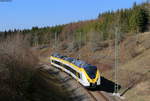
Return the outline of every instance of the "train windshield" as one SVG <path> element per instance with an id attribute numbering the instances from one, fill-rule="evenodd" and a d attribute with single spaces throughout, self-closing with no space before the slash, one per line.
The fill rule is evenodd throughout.
<path id="1" fill-rule="evenodd" d="M 95 66 L 86 66 L 86 68 L 84 68 L 86 72 L 91 79 L 94 79 L 96 77 L 97 67 Z"/>

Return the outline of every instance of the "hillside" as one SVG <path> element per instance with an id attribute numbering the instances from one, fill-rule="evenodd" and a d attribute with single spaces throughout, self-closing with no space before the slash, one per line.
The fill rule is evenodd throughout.
<path id="1" fill-rule="evenodd" d="M 118 91 L 127 99 L 125 100 L 136 101 L 146 101 L 148 100 L 150 96 L 149 97 L 150 89 L 149 91 L 150 77 L 149 73 L 150 71 L 150 61 L 149 63 L 150 55 L 150 32 L 147 32 L 143 33 L 138 34 L 140 35 L 129 36 L 124 39 L 120 44 L 120 49 L 119 53 L 120 55 L 118 73 L 118 84 L 121 85 L 121 89 Z M 114 58 L 115 51 L 115 47 L 112 41 L 107 41 L 102 43 L 98 50 L 93 51 L 90 45 L 91 44 L 87 44 L 77 51 L 69 52 L 66 50 L 57 50 L 50 48 L 49 47 L 40 49 L 39 52 L 40 55 L 42 60 L 44 59 L 54 52 L 58 52 L 72 57 L 79 58 L 82 60 L 86 61 L 89 63 L 96 65 L 100 71 L 102 76 L 114 82 L 114 77 L 115 57 Z M 139 37 L 137 42 L 137 36 Z M 133 97 L 136 96 L 138 97 Z"/>
<path id="2" fill-rule="evenodd" d="M 122 66 L 121 67 L 122 72 L 121 71 L 120 75 L 124 75 L 125 73 L 122 73 L 125 72 L 126 71 L 126 77 L 121 76 L 120 78 L 120 84 L 124 83 L 122 82 L 121 81 L 126 79 L 122 79 L 128 77 L 129 83 L 128 81 L 128 85 L 131 84 L 129 85 L 133 84 L 133 88 L 132 88 L 126 92 L 124 96 L 129 99 L 131 100 L 129 101 L 148 101 L 148 99 L 150 99 L 149 93 L 150 93 L 150 65 L 149 61 L 150 59 L 150 49 L 146 50 L 141 54 L 129 62 Z M 138 96 L 136 97 L 132 98 L 134 97 L 132 96 Z M 128 73 L 128 76 L 127 75 Z"/>
<path id="3" fill-rule="evenodd" d="M 119 84 L 121 84 L 122 88 L 121 87 L 120 93 L 122 93 L 126 98 L 127 99 L 131 101 L 149 101 L 146 99 L 149 99 L 150 97 L 149 95 L 150 91 L 149 87 L 150 83 L 150 74 L 149 76 L 150 68 L 150 61 L 149 63 L 150 55 L 150 32 L 148 32 L 140 35 L 139 42 L 136 46 L 134 43 L 135 42 L 131 40 L 137 37 L 137 36 L 130 37 L 126 40 L 124 42 L 125 51 L 120 52 L 127 52 L 125 53 L 123 53 L 124 55 L 123 59 L 126 58 L 128 58 L 127 61 L 123 60 L 124 61 L 124 63 L 120 64 L 119 68 L 118 79 Z M 107 71 L 105 75 L 105 73 L 103 74 L 112 80 L 114 78 L 109 76 L 111 75 L 113 76 L 113 71 L 109 70 L 111 71 Z M 134 53 L 137 55 L 132 55 Z M 130 52 L 127 53 L 128 52 L 126 51 L 130 51 Z M 130 53 L 131 55 L 130 57 L 129 54 Z M 130 44 L 127 44 L 128 43 Z"/>

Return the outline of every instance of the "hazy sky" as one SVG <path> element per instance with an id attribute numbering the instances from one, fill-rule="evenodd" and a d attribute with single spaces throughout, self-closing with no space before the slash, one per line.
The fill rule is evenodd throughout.
<path id="1" fill-rule="evenodd" d="M 16 28 L 17 29 L 32 28 L 32 26 L 44 27 L 45 26 L 51 26 L 59 24 L 63 24 L 72 22 L 76 21 L 92 19 L 97 18 L 98 14 L 109 10 L 115 10 L 119 8 L 128 8 L 132 7 L 132 6 L 135 1 L 138 3 L 140 3 L 144 1 L 145 0 L 13 0 L 10 2 L 1 2 L 1 0 L 0 1 L 0 31 L 9 30 L 7 29 L 12 29 Z"/>

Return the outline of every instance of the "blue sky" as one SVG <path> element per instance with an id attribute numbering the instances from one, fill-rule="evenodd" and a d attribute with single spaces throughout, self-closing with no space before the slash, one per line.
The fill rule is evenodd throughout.
<path id="1" fill-rule="evenodd" d="M 97 18 L 98 14 L 109 10 L 116 10 L 119 8 L 131 8 L 134 2 L 140 3 L 144 1 L 145 0 L 13 0 L 10 2 L 0 2 L 0 31 L 2 31 L 10 29 L 15 29 L 13 28 L 20 29 L 28 29 L 32 28 L 32 26 L 44 27 L 45 26 L 52 26 L 60 24 L 64 24 L 77 21 L 84 20 L 92 19 Z"/>

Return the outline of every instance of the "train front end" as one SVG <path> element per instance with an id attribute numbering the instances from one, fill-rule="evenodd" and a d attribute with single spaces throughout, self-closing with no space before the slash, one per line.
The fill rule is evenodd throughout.
<path id="1" fill-rule="evenodd" d="M 93 88 L 91 89 L 95 88 L 100 85 L 101 81 L 100 83 L 101 79 L 100 81 L 100 75 L 99 71 L 96 66 L 88 65 L 84 68 L 84 74 L 86 78 L 87 83 L 86 81 L 86 88 Z"/>

